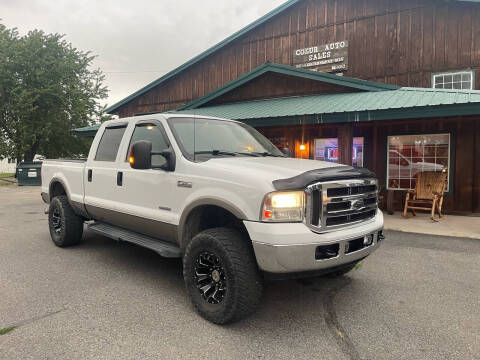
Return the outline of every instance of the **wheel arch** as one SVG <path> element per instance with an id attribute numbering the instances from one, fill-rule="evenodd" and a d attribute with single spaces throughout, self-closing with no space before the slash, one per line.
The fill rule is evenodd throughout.
<path id="1" fill-rule="evenodd" d="M 248 232 L 242 221 L 248 217 L 236 206 L 226 201 L 214 198 L 202 198 L 190 203 L 184 210 L 180 219 L 178 229 L 178 243 L 183 250 L 190 240 L 199 232 L 209 228 L 216 227 L 210 225 L 223 226 L 229 223 L 240 230 L 245 232 L 248 236 Z M 201 223 L 207 218 L 208 223 Z M 216 215 L 213 220 L 210 215 Z"/>
<path id="2" fill-rule="evenodd" d="M 50 201 L 56 196 L 62 195 L 66 195 L 69 202 L 70 203 L 71 203 L 70 199 L 70 195 L 67 187 L 62 179 L 54 177 L 50 182 L 49 187 L 49 201 Z"/>
<path id="3" fill-rule="evenodd" d="M 89 215 L 85 208 L 84 204 L 79 203 L 71 200 L 69 188 L 67 186 L 65 181 L 58 177 L 54 177 L 50 182 L 49 187 L 48 199 L 50 203 L 55 196 L 64 195 L 67 197 L 68 202 L 74 211 L 79 215 L 89 219 Z"/>

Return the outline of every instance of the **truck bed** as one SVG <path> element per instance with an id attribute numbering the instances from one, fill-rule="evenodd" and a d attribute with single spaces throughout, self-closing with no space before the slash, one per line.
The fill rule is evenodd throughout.
<path id="1" fill-rule="evenodd" d="M 64 158 L 60 158 L 58 159 L 46 159 L 43 161 L 52 162 L 71 162 L 80 163 L 84 163 L 88 160 L 86 158 L 74 159 Z"/>
<path id="2" fill-rule="evenodd" d="M 48 159 L 43 161 L 41 173 L 42 181 L 42 193 L 49 193 L 49 187 L 53 179 L 55 179 L 62 183 L 71 201 L 79 203 L 83 203 L 84 195 L 84 172 L 86 161 L 86 159 Z"/>

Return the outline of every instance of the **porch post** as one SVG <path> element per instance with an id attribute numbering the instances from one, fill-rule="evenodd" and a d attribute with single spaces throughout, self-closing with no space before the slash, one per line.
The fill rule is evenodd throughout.
<path id="1" fill-rule="evenodd" d="M 346 125 L 344 126 L 339 126 L 337 129 L 338 142 L 339 158 L 339 164 L 352 165 L 353 141 L 353 127 L 350 125 Z"/>

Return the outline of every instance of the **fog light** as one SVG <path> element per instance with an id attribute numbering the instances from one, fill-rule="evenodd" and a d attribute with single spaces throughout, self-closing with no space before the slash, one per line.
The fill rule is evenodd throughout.
<path id="1" fill-rule="evenodd" d="M 369 234 L 371 235 L 366 235 L 364 238 L 364 246 L 369 246 L 373 244 L 374 234 Z"/>

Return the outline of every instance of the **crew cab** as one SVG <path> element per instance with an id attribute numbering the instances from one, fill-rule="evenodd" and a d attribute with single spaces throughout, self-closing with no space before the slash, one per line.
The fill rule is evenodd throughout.
<path id="1" fill-rule="evenodd" d="M 261 300 L 264 280 L 268 278 L 308 277 L 326 274 L 343 275 L 375 250 L 383 239 L 383 214 L 378 208 L 378 184 L 374 174 L 366 169 L 313 160 L 288 158 L 260 133 L 248 125 L 230 120 L 170 113 L 124 118 L 103 123 L 95 136 L 87 160 L 44 160 L 42 168 L 42 198 L 48 205 L 48 221 L 50 234 L 55 246 L 66 247 L 81 242 L 85 223 L 88 230 L 116 240 L 134 243 L 151 249 L 163 256 L 182 258 L 184 282 L 195 308 L 201 316 L 215 323 L 222 324 L 235 321 L 252 313 Z"/>

